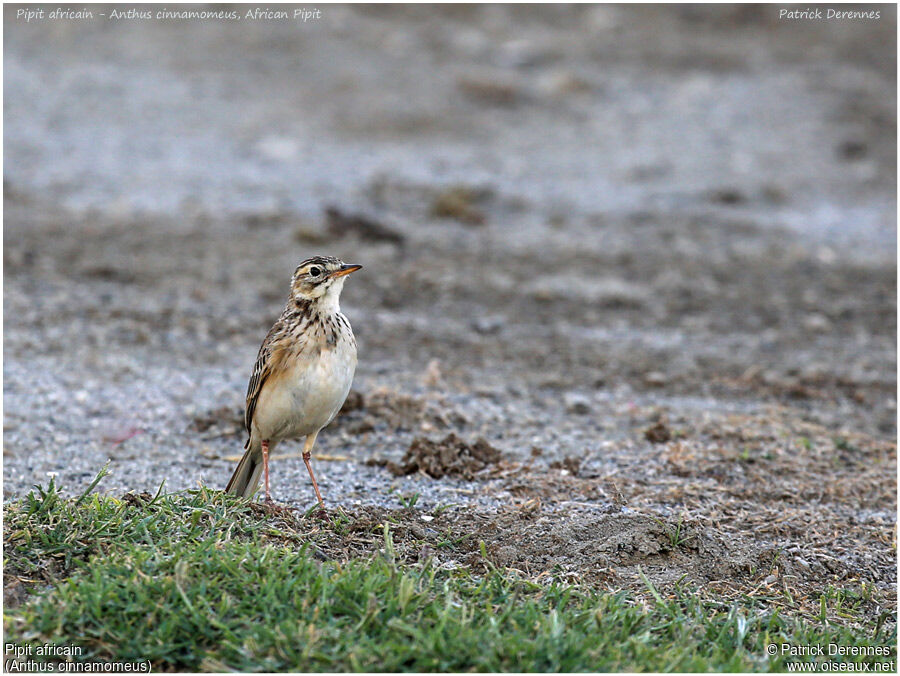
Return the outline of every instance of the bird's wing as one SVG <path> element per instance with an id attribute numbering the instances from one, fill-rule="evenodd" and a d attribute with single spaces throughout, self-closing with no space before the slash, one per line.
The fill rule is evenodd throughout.
<path id="1" fill-rule="evenodd" d="M 272 327 L 266 336 L 260 348 L 249 383 L 246 397 L 245 424 L 247 431 L 251 434 L 251 425 L 259 396 L 266 381 L 273 371 L 273 355 L 278 339 L 282 333 L 282 321 L 278 320 Z"/>

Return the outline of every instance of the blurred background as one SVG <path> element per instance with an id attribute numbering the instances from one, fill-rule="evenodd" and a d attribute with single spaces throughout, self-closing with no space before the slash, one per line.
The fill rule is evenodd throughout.
<path id="1" fill-rule="evenodd" d="M 417 476 L 399 480 L 367 460 L 400 458 L 415 437 L 483 436 L 509 458 L 549 468 L 560 462 L 582 476 L 646 477 L 666 474 L 658 444 L 674 437 L 715 449 L 721 424 L 743 415 L 817 426 L 822 434 L 892 441 L 896 430 L 896 18 L 894 6 L 879 5 L 880 20 L 779 21 L 778 6 L 324 6 L 313 21 L 17 21 L 15 5 L 4 6 L 4 490 L 8 498 L 55 474 L 75 492 L 111 457 L 115 473 L 102 485 L 115 491 L 225 484 L 244 440 L 240 425 L 246 386 L 259 344 L 283 306 L 292 270 L 303 257 L 323 252 L 366 266 L 346 284 L 342 305 L 360 341 L 360 365 L 347 415 L 319 437 L 321 485 L 332 503 L 380 502 L 411 486 L 436 503 L 445 487 Z M 295 447 L 272 474 L 275 497 L 308 503 L 312 495 Z M 505 499 L 461 481 L 447 487 L 477 504 Z"/>

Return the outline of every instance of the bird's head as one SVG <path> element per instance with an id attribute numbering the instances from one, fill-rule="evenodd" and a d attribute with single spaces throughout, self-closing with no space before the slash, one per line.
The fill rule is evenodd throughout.
<path id="1" fill-rule="evenodd" d="M 328 256 L 313 256 L 300 263 L 293 274 L 291 295 L 294 300 L 300 302 L 315 302 L 332 306 L 337 310 L 339 298 L 345 279 L 346 275 L 360 269 L 361 265 L 344 264 L 341 260 Z"/>

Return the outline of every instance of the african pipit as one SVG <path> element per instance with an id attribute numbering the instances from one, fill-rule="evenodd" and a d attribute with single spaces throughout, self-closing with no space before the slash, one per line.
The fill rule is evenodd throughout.
<path id="1" fill-rule="evenodd" d="M 271 503 L 269 480 L 269 454 L 278 442 L 287 439 L 305 437 L 303 455 L 320 507 L 324 505 L 310 462 L 310 455 L 318 434 L 337 414 L 349 393 L 357 362 L 357 345 L 349 321 L 340 311 L 339 298 L 346 276 L 363 266 L 346 264 L 334 257 L 316 256 L 301 262 L 293 274 L 290 297 L 282 314 L 269 331 L 260 348 L 249 384 L 246 399 L 245 424 L 249 437 L 245 445 L 246 450 L 225 490 L 232 494 L 251 497 L 259 484 L 260 474 L 264 473 L 266 502 Z"/>

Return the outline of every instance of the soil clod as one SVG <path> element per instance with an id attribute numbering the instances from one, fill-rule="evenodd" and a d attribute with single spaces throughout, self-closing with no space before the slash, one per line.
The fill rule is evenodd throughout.
<path id="1" fill-rule="evenodd" d="M 433 441 L 420 437 L 414 439 L 400 464 L 388 462 L 384 465 L 395 475 L 407 475 L 422 471 L 434 478 L 449 476 L 473 479 L 477 473 L 500 460 L 501 452 L 481 437 L 470 445 L 452 433 L 440 441 Z"/>
<path id="2" fill-rule="evenodd" d="M 580 469 L 582 462 L 581 458 L 574 456 L 567 456 L 560 460 L 554 461 L 550 463 L 550 467 L 554 469 L 561 469 L 566 470 L 573 475 L 577 475 Z"/>
<path id="3" fill-rule="evenodd" d="M 478 203 L 484 199 L 488 192 L 484 190 L 462 185 L 456 185 L 441 192 L 435 197 L 431 210 L 431 215 L 440 218 L 454 219 L 467 225 L 483 225 L 486 219 L 484 213 L 477 207 Z"/>
<path id="4" fill-rule="evenodd" d="M 652 443 L 656 444 L 665 443 L 672 439 L 672 433 L 669 427 L 664 421 L 661 420 L 656 422 L 656 423 L 645 429 L 644 434 L 645 438 Z"/>
<path id="5" fill-rule="evenodd" d="M 355 213 L 347 213 L 333 206 L 325 208 L 325 215 L 328 232 L 336 237 L 343 237 L 349 235 L 355 235 L 364 240 L 387 242 L 399 245 L 403 244 L 405 239 L 402 234 L 366 215 Z"/>
<path id="6" fill-rule="evenodd" d="M 242 410 L 228 406 L 222 406 L 197 416 L 192 420 L 188 430 L 206 435 L 223 436 L 241 431 L 244 427 L 244 418 Z"/>

